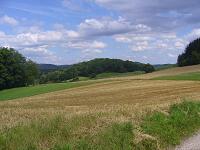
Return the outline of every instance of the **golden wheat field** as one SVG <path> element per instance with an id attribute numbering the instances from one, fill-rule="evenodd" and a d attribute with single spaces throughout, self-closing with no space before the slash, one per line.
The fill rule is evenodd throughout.
<path id="1" fill-rule="evenodd" d="M 196 100 L 200 99 L 200 82 L 190 81 L 165 81 L 147 80 L 151 78 L 164 75 L 171 75 L 190 72 L 200 71 L 200 65 L 190 67 L 169 69 L 149 74 L 139 76 L 115 78 L 116 79 L 105 79 L 107 82 L 102 82 L 91 85 L 55 92 L 25 98 L 8 101 L 0 102 L 0 127 L 2 128 L 14 126 L 20 123 L 27 123 L 33 120 L 43 118 L 49 118 L 59 114 L 69 117 L 76 115 L 82 115 L 104 113 L 103 117 L 98 118 L 103 126 L 107 123 L 115 121 L 125 121 L 127 120 L 135 122 L 139 121 L 141 115 L 148 111 L 157 109 L 164 110 L 170 104 L 178 102 L 187 99 L 191 99 Z"/>

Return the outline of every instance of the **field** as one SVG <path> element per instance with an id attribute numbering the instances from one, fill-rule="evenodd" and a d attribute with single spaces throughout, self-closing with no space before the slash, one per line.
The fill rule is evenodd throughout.
<path id="1" fill-rule="evenodd" d="M 140 71 L 136 71 L 138 72 L 134 72 L 120 73 L 104 73 L 97 75 L 96 79 L 113 78 L 114 77 L 121 77 L 132 76 L 144 74 L 144 72 Z"/>
<path id="2" fill-rule="evenodd" d="M 195 72 L 193 73 L 189 73 L 177 75 L 171 76 L 166 76 L 154 78 L 156 80 L 187 80 L 196 81 L 200 81 L 200 72 Z"/>
<path id="3" fill-rule="evenodd" d="M 127 73 L 104 73 L 97 75 L 97 77 L 96 78 L 91 80 L 87 77 L 79 77 L 79 82 L 70 82 L 58 83 L 44 84 L 33 86 L 18 88 L 16 88 L 0 91 L 1 98 L 0 96 L 0 101 L 9 100 L 26 97 L 42 94 L 46 93 L 53 92 L 66 89 L 88 85 L 100 82 L 102 82 L 101 80 L 97 80 L 97 79 L 101 79 L 119 77 L 133 76 L 136 75 L 143 74 L 143 72 L 131 72 Z M 105 82 L 107 81 L 102 81 Z"/>
<path id="4" fill-rule="evenodd" d="M 105 142 L 110 140 L 114 143 L 116 149 L 119 148 L 116 143 L 123 145 L 125 149 L 131 149 L 130 146 L 131 139 L 134 138 L 137 143 L 147 138 L 155 141 L 155 139 L 142 131 L 150 131 L 145 128 L 142 130 L 140 125 L 144 117 L 147 114 L 157 111 L 167 114 L 170 106 L 173 104 L 181 102 L 187 99 L 196 101 L 200 100 L 200 83 L 197 81 L 188 81 L 186 79 L 180 81 L 174 80 L 152 80 L 152 78 L 170 76 L 175 76 L 181 74 L 186 74 L 194 72 L 200 72 L 200 65 L 181 68 L 174 68 L 143 75 L 102 79 L 93 84 L 88 84 L 89 80 L 84 82 L 85 86 L 76 87 L 59 91 L 27 97 L 15 99 L 11 101 L 4 101 L 0 102 L 0 121 L 0 128 L 2 133 L 0 137 L 0 144 L 5 142 L 7 140 L 4 136 L 14 139 L 9 146 L 10 149 L 14 149 L 16 145 L 21 144 L 20 150 L 29 146 L 36 149 L 49 149 L 53 147 L 56 149 L 70 149 L 71 145 L 77 145 L 76 149 L 85 149 L 82 147 L 87 146 L 88 141 L 95 143 L 100 143 L 106 147 L 110 144 Z M 30 136 L 26 133 L 30 133 L 32 137 L 30 141 L 27 137 Z M 120 138 L 125 139 L 124 143 L 119 143 L 121 142 Z M 1 99 L 4 95 L 4 94 L 0 93 Z M 145 148 L 143 144 L 139 149 Z M 153 141 L 150 145 L 155 146 Z M 114 136 L 115 137 L 114 141 L 111 140 Z M 105 141 L 101 140 L 106 137 Z M 134 134 L 131 133 L 134 129 Z M 84 139 L 83 141 L 77 139 Z M 64 143 L 68 141 L 69 144 Z M 43 86 L 39 91 L 44 88 Z M 23 141 L 22 143 L 18 141 Z"/>
<path id="5" fill-rule="evenodd" d="M 15 99 L 20 98 L 32 96 L 45 93 L 53 92 L 66 89 L 82 86 L 87 85 L 94 83 L 95 83 L 95 81 L 92 81 L 88 82 L 80 82 L 72 83 L 74 82 L 60 83 L 44 84 L 33 86 L 18 88 L 16 88 L 0 91 L 0 101 L 7 100 Z"/>

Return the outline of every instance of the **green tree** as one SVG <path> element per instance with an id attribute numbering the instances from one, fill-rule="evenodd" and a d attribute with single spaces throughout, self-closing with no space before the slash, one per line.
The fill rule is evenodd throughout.
<path id="1" fill-rule="evenodd" d="M 27 62 L 26 58 L 12 48 L 6 48 L 2 47 L 1 49 L 0 47 L 0 90 L 3 89 L 17 87 L 25 86 L 33 83 L 33 81 L 36 77 L 36 75 L 37 69 L 33 67 L 34 62 L 28 61 Z"/>
<path id="2" fill-rule="evenodd" d="M 199 38 L 195 40 L 190 43 L 189 44 L 186 48 L 184 52 L 183 54 L 182 52 L 181 56 L 180 54 L 177 61 L 177 63 L 179 66 L 184 66 L 195 65 L 200 64 L 200 38 Z"/>
<path id="3" fill-rule="evenodd" d="M 35 80 L 38 78 L 39 72 L 37 65 L 32 61 L 30 60 L 28 60 L 25 65 L 25 71 L 26 79 L 26 83 L 27 85 L 36 84 L 37 81 Z"/>

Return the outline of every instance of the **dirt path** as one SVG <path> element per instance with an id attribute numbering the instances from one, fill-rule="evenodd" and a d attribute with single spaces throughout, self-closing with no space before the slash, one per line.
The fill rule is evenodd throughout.
<path id="1" fill-rule="evenodd" d="M 174 149 L 177 150 L 200 150 L 200 131 L 199 133 L 188 139 L 184 141 L 181 145 Z"/>

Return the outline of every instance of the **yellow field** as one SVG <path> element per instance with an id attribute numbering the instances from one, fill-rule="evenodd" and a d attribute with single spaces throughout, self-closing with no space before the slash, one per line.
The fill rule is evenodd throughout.
<path id="1" fill-rule="evenodd" d="M 20 122 L 27 122 L 27 121 L 40 118 L 53 116 L 57 114 L 63 114 L 66 116 L 72 116 L 76 114 L 88 114 L 94 113 L 103 112 L 108 114 L 108 118 L 103 118 L 106 119 L 116 120 L 118 119 L 129 119 L 134 116 L 136 112 L 140 113 L 147 108 L 159 109 L 162 106 L 167 106 L 172 103 L 182 100 L 187 99 L 200 99 L 200 82 L 188 81 L 166 81 L 144 80 L 134 80 L 143 78 L 148 79 L 156 76 L 178 74 L 185 72 L 192 72 L 200 70 L 200 66 L 191 66 L 193 67 L 180 68 L 176 68 L 157 72 L 146 75 L 111 79 L 106 79 L 106 82 L 99 83 L 92 85 L 66 90 L 44 94 L 27 98 L 13 100 L 0 103 L 0 121 L 1 119 L 0 125 L 1 127 L 5 126 L 11 126 L 15 125 Z M 120 111 L 127 115 L 123 115 L 119 118 L 115 115 Z"/>
<path id="2" fill-rule="evenodd" d="M 141 121 L 142 117 L 149 111 L 158 110 L 163 112 L 167 111 L 169 105 L 182 101 L 185 99 L 200 100 L 200 82 L 196 81 L 167 81 L 149 80 L 152 78 L 160 76 L 182 74 L 180 73 L 196 72 L 200 71 L 200 65 L 197 66 L 169 69 L 148 74 L 136 76 L 123 77 L 107 79 L 103 79 L 98 83 L 81 87 L 54 92 L 30 97 L 8 101 L 4 101 L 0 102 L 0 130 L 4 131 L 8 128 L 11 128 L 19 124 L 28 124 L 33 121 L 44 119 L 48 120 L 57 116 L 64 116 L 69 122 L 73 117 L 79 118 L 84 125 L 76 131 L 73 136 L 80 137 L 89 134 L 94 134 L 103 128 L 110 125 L 114 122 L 122 122 L 126 121 L 133 122 L 133 124 L 137 126 Z M 138 130 L 136 137 L 139 140 L 146 136 Z M 95 121 L 91 124 L 87 124 L 87 119 L 92 117 L 90 116 L 95 116 Z M 47 148 L 49 144 L 45 145 L 41 145 L 41 149 Z"/>

